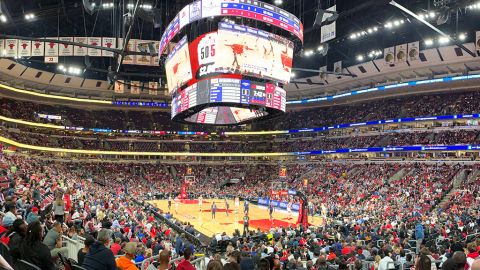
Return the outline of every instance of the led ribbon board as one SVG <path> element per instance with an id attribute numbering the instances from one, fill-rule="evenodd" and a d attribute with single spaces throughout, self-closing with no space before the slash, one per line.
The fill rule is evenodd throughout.
<path id="1" fill-rule="evenodd" d="M 219 17 L 241 17 L 263 22 L 270 24 L 289 32 L 303 42 L 303 25 L 297 17 L 290 13 L 273 5 L 268 4 L 260 1 L 248 0 L 197 0 L 183 8 L 170 23 L 167 27 L 160 40 L 159 49 L 159 55 L 163 54 L 169 42 L 186 26 L 192 23 L 206 18 Z"/>

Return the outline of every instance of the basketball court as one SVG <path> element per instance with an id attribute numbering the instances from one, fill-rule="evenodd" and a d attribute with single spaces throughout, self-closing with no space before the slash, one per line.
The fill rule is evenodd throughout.
<path id="1" fill-rule="evenodd" d="M 235 208 L 234 200 L 227 200 L 229 205 L 229 212 L 227 217 L 225 204 L 225 200 L 221 199 L 204 199 L 201 212 L 198 200 L 179 200 L 177 214 L 175 208 L 175 203 L 172 199 L 172 205 L 170 211 L 168 208 L 168 200 L 155 200 L 147 202 L 167 212 L 172 213 L 175 218 L 182 222 L 188 222 L 194 226 L 200 232 L 208 236 L 212 236 L 213 234 L 226 232 L 228 235 L 232 235 L 236 229 L 243 233 L 243 209 L 244 211 L 243 201 L 240 201 L 238 212 Z M 249 228 L 252 230 L 259 228 L 264 231 L 268 230 L 272 227 L 279 227 L 296 226 L 298 216 L 298 212 L 293 212 L 290 219 L 286 210 L 276 209 L 273 213 L 273 222 L 270 221 L 267 207 L 250 204 L 249 209 L 250 224 Z M 309 216 L 309 223 L 318 226 L 322 224 L 322 218 Z M 211 208 L 213 200 L 217 207 L 216 216 L 215 220 L 212 219 Z"/>

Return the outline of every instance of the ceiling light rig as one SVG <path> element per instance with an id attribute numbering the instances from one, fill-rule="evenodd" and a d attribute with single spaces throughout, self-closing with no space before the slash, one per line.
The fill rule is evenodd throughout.
<path id="1" fill-rule="evenodd" d="M 353 33 L 350 35 L 350 39 L 354 40 L 365 36 L 374 34 L 374 33 L 378 32 L 379 28 L 376 26 L 374 26 L 358 32 Z"/>
<path id="2" fill-rule="evenodd" d="M 470 6 L 467 6 L 468 9 L 473 10 L 480 10 L 480 2 L 477 2 L 479 3 L 468 5 Z"/>
<path id="3" fill-rule="evenodd" d="M 425 21 L 429 20 L 433 20 L 437 18 L 437 16 L 436 12 L 432 11 L 427 11 L 429 12 L 419 13 L 417 14 L 421 20 L 425 20 Z"/>
<path id="4" fill-rule="evenodd" d="M 404 24 L 406 22 L 402 19 L 398 20 L 388 21 L 384 24 L 384 28 L 389 29 L 397 28 L 398 27 Z"/>
<path id="5" fill-rule="evenodd" d="M 34 19 L 35 17 L 36 16 L 32 13 L 28 13 L 26 14 L 25 15 L 25 19 L 28 21 L 30 21 Z"/>

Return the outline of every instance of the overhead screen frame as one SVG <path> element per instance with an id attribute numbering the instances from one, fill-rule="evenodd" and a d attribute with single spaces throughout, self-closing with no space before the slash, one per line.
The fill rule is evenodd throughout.
<path id="1" fill-rule="evenodd" d="M 183 37 L 177 45 L 168 55 L 165 64 L 169 93 L 172 97 L 172 120 L 179 122 L 212 125 L 239 125 L 258 120 L 263 120 L 279 116 L 286 111 L 286 93 L 283 86 L 290 82 L 296 38 L 303 42 L 303 26 L 298 18 L 275 6 L 258 1 L 242 0 L 198 0 L 184 7 L 167 28 L 160 42 L 159 53 L 163 53 L 169 42 L 188 24 L 204 19 L 212 20 L 216 17 L 226 17 L 230 16 L 247 18 L 273 25 L 288 31 L 282 36 L 270 32 L 245 25 L 239 25 L 221 20 L 214 31 L 192 35 L 190 33 Z M 200 56 L 200 48 L 214 44 L 216 52 L 207 60 Z M 190 62 L 190 70 L 184 67 L 186 62 Z M 205 36 L 215 41 L 204 41 Z M 217 79 L 217 86 L 213 83 Z"/>

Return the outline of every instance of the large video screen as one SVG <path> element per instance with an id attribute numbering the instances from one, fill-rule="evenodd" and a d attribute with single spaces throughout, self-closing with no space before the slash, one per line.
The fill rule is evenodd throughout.
<path id="1" fill-rule="evenodd" d="M 196 106 L 213 103 L 219 106 L 205 109 L 187 119 L 190 122 L 209 124 L 217 124 L 240 123 L 264 115 L 266 112 L 242 108 L 222 106 L 222 102 L 226 105 L 236 104 L 257 105 L 275 109 L 285 111 L 286 107 L 286 94 L 285 90 L 270 83 L 263 83 L 231 78 L 214 78 L 200 81 L 178 92 L 172 99 L 172 118 L 178 114 Z"/>
<path id="2" fill-rule="evenodd" d="M 224 23 L 219 23 L 215 55 L 215 71 L 221 73 L 240 73 L 261 78 L 266 78 L 286 83 L 290 82 L 294 46 L 292 42 L 282 37 L 253 28 L 239 25 Z"/>
<path id="3" fill-rule="evenodd" d="M 167 81 L 168 88 L 170 93 L 174 91 L 184 84 L 192 79 L 192 72 L 191 68 L 189 50 L 188 46 L 187 37 L 185 36 L 174 48 L 170 54 L 165 62 L 165 67 L 166 71 Z"/>

